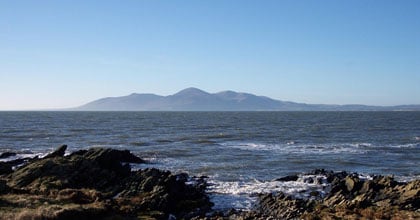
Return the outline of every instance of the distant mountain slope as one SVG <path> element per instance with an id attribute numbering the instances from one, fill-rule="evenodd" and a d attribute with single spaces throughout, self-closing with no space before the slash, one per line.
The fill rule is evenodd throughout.
<path id="1" fill-rule="evenodd" d="M 377 106 L 353 105 L 319 105 L 299 103 L 276 100 L 263 96 L 258 96 L 247 93 L 240 93 L 232 91 L 225 91 L 212 94 L 196 88 L 187 88 L 175 94 L 167 96 L 161 96 L 153 94 L 138 94 L 134 93 L 128 96 L 104 98 L 96 100 L 71 110 L 88 111 L 396 111 L 400 110 L 409 111 L 420 111 L 420 105 L 412 105 L 385 107 Z"/>

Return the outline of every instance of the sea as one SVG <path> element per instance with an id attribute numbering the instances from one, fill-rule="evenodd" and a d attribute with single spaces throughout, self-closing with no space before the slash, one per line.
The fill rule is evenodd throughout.
<path id="1" fill-rule="evenodd" d="M 24 157 L 43 156 L 63 144 L 68 145 L 68 152 L 95 147 L 107 147 L 119 149 L 127 149 L 146 160 L 147 164 L 133 165 L 132 169 L 142 169 L 153 167 L 177 173 L 185 172 L 192 176 L 206 176 L 209 184 L 208 192 L 216 210 L 240 209 L 249 210 L 257 204 L 257 194 L 268 192 L 282 192 L 299 197 L 307 197 L 310 191 L 316 190 L 325 194 L 329 187 L 321 178 L 306 174 L 315 169 L 356 172 L 362 177 L 369 178 L 373 175 L 393 175 L 398 181 L 407 181 L 420 178 L 420 112 L 89 112 L 35 111 L 33 112 L 0 112 L 0 153 L 10 151 L 19 153 L 15 157 L 3 159 L 8 160 Z M 299 174 L 298 181 L 283 182 L 275 180 L 280 177 Z M 316 183 L 307 180 L 321 179 Z"/>

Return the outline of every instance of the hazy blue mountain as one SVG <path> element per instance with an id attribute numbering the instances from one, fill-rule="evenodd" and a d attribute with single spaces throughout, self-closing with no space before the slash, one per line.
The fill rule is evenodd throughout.
<path id="1" fill-rule="evenodd" d="M 240 93 L 232 91 L 225 91 L 212 94 L 196 88 L 187 88 L 175 94 L 167 96 L 161 96 L 153 94 L 138 94 L 134 93 L 128 96 L 103 98 L 91 102 L 72 110 L 101 111 L 409 111 L 411 110 L 420 111 L 420 105 L 411 105 L 384 107 L 378 106 L 354 105 L 334 105 L 308 104 L 282 101 L 272 99 L 268 97 L 245 93 Z"/>

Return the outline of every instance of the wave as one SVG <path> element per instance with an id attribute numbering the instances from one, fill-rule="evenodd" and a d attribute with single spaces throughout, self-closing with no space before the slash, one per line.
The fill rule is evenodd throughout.
<path id="1" fill-rule="evenodd" d="M 215 133 L 217 134 L 212 134 L 204 135 L 200 136 L 203 138 L 210 139 L 224 139 L 233 138 L 234 136 L 234 135 L 226 133 Z"/>
<path id="2" fill-rule="evenodd" d="M 300 175 L 296 181 L 290 181 L 286 182 L 280 181 L 261 181 L 254 179 L 247 181 L 243 181 L 239 182 L 235 181 L 230 182 L 226 182 L 214 180 L 209 180 L 209 187 L 208 192 L 210 193 L 212 202 L 215 204 L 214 209 L 217 210 L 222 210 L 228 208 L 233 208 L 243 210 L 249 210 L 253 208 L 256 203 L 259 194 L 264 193 L 275 193 L 282 192 L 297 198 L 322 198 L 330 190 L 326 180 L 326 177 L 321 175 Z"/>
<path id="3" fill-rule="evenodd" d="M 133 146 L 150 146 L 150 143 L 144 142 L 131 142 L 130 145 Z"/>
<path id="4" fill-rule="evenodd" d="M 408 143 L 410 144 L 395 145 L 389 146 L 392 148 L 420 148 L 420 143 Z"/>
<path id="5" fill-rule="evenodd" d="M 420 148 L 420 143 L 396 144 L 392 144 L 380 146 L 381 145 L 375 145 L 371 143 L 339 143 L 317 144 L 305 144 L 293 141 L 290 141 L 283 144 L 268 144 L 264 143 L 242 142 L 227 142 L 219 144 L 225 147 L 250 151 L 271 151 L 279 153 L 306 154 L 339 154 L 343 153 L 356 154 L 364 154 L 373 151 L 390 149 L 405 148 Z"/>
<path id="6" fill-rule="evenodd" d="M 416 175 L 412 175 L 406 176 L 398 175 L 394 177 L 395 179 L 396 180 L 402 182 L 407 182 L 420 179 L 420 174 L 414 174 Z"/>
<path id="7" fill-rule="evenodd" d="M 172 143 L 173 141 L 174 140 L 164 139 L 156 139 L 158 140 L 154 140 L 158 143 L 164 143 L 162 144 L 168 143 Z"/>
<path id="8" fill-rule="evenodd" d="M 362 154 L 367 152 L 372 145 L 369 143 L 356 143 L 334 144 L 302 144 L 294 142 L 288 142 L 284 144 L 275 144 L 253 143 L 245 143 L 231 142 L 230 142 L 220 144 L 225 147 L 234 148 L 242 150 L 257 151 L 273 151 L 282 153 L 305 154 L 328 154 L 351 153 L 355 153 Z"/>
<path id="9" fill-rule="evenodd" d="M 208 139 L 199 139 L 191 141 L 192 143 L 199 144 L 210 144 L 208 145 L 216 144 L 216 142 L 212 140 Z"/>
<path id="10" fill-rule="evenodd" d="M 28 158 L 43 157 L 47 155 L 47 153 L 38 152 L 34 152 L 27 150 L 24 150 L 16 152 L 16 155 L 11 156 L 6 158 L 2 158 L 1 157 L 0 162 L 6 162 L 21 159 Z"/>

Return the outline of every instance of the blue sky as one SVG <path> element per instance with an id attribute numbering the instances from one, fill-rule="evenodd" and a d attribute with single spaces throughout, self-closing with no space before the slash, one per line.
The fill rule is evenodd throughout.
<path id="1" fill-rule="evenodd" d="M 169 95 L 187 87 L 197 87 L 210 92 L 232 90 L 265 95 L 276 99 L 310 103 L 387 105 L 420 104 L 420 1 L 357 0 L 353 1 L 291 1 L 277 0 L 273 1 L 237 0 L 179 1 L 175 0 L 159 1 L 146 0 L 106 1 L 80 1 L 56 0 L 28 1 L 0 0 L 0 110 L 57 108 L 74 107 L 102 97 L 127 95 L 134 92 Z"/>

